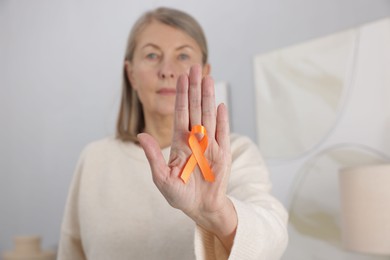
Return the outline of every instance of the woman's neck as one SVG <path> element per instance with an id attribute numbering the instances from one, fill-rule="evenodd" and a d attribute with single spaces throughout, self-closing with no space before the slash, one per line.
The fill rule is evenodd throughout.
<path id="1" fill-rule="evenodd" d="M 159 144 L 161 148 L 165 148 L 171 145 L 172 138 L 173 132 L 173 116 L 155 116 L 151 117 L 145 115 L 145 132 L 153 136 Z"/>

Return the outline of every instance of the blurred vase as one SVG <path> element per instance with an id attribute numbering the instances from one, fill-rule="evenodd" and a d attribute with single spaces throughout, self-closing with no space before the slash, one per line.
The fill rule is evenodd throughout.
<path id="1" fill-rule="evenodd" d="M 51 251 L 41 251 L 41 238 L 38 236 L 19 236 L 14 238 L 14 246 L 15 246 L 14 250 L 3 253 L 3 260 L 55 260 L 55 253 Z"/>
<path id="2" fill-rule="evenodd" d="M 390 255 L 390 181 L 390 164 L 382 164 L 380 165 L 371 165 L 356 167 L 345 168 L 340 171 L 340 184 L 342 227 L 342 240 L 345 248 L 354 251 L 363 253 L 383 255 Z"/>

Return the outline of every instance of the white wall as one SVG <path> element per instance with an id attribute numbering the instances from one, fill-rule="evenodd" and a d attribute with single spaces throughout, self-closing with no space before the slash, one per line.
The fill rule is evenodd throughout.
<path id="1" fill-rule="evenodd" d="M 155 6 L 164 5 L 180 8 L 194 15 L 203 26 L 208 37 L 214 78 L 230 83 L 232 127 L 234 131 L 249 136 L 255 141 L 255 121 L 253 71 L 253 59 L 254 55 L 341 30 L 390 15 L 390 2 L 386 0 L 343 0 L 319 1 L 301 0 L 245 1 L 201 0 L 195 1 L 165 0 L 144 2 L 132 0 L 100 1 L 84 0 L 54 1 L 46 0 L 24 1 L 0 0 L 0 224 L 0 252 L 11 247 L 11 238 L 17 234 L 41 234 L 44 238 L 44 247 L 53 247 L 57 244 L 64 204 L 70 180 L 79 154 L 84 145 L 91 141 L 113 133 L 118 98 L 120 93 L 121 64 L 128 32 L 133 22 L 142 12 Z M 286 202 L 282 195 L 289 186 L 292 178 L 283 180 L 276 175 L 274 186 L 276 195 Z"/>

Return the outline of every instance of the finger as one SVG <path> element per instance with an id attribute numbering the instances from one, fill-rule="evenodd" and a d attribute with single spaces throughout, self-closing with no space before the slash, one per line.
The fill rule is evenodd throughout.
<path id="1" fill-rule="evenodd" d="M 214 83 L 211 77 L 207 76 L 202 80 L 202 123 L 206 128 L 209 134 L 209 136 L 215 136 L 216 121 L 216 117 L 215 98 Z"/>
<path id="2" fill-rule="evenodd" d="M 155 139 L 150 135 L 145 133 L 141 133 L 137 135 L 137 137 L 142 147 L 150 165 L 153 177 L 154 183 L 160 183 L 160 181 L 166 179 L 169 175 L 169 168 L 165 162 L 165 160 L 161 152 L 159 145 Z"/>
<path id="3" fill-rule="evenodd" d="M 187 133 L 189 129 L 189 122 L 188 99 L 188 84 L 189 84 L 187 75 L 181 75 L 178 80 L 177 82 L 176 93 L 175 110 L 174 125 L 175 132 L 180 132 L 184 131 Z"/>
<path id="4" fill-rule="evenodd" d="M 230 150 L 230 132 L 229 121 L 228 112 L 226 107 L 223 103 L 218 106 L 217 110 L 216 129 L 216 140 L 221 149 L 226 150 Z"/>
<path id="5" fill-rule="evenodd" d="M 190 126 L 191 128 L 196 125 L 200 125 L 201 123 L 201 90 L 202 74 L 202 70 L 200 65 L 195 65 L 191 67 L 189 77 L 189 98 L 188 96 L 189 104 L 189 110 Z"/>

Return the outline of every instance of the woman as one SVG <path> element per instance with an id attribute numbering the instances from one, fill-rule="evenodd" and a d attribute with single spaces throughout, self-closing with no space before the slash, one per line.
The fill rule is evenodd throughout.
<path id="1" fill-rule="evenodd" d="M 287 243 L 286 224 L 287 216 L 281 204 L 270 195 L 270 183 L 267 172 L 255 145 L 247 138 L 236 135 L 230 135 L 227 110 L 223 104 L 215 108 L 214 87 L 207 58 L 208 53 L 205 37 L 199 24 L 188 14 L 172 9 L 160 8 L 143 15 L 134 26 L 130 34 L 125 58 L 122 100 L 118 121 L 116 138 L 108 138 L 90 144 L 82 153 L 71 187 L 62 227 L 59 255 L 59 259 L 257 259 L 278 259 L 282 254 Z M 183 174 L 192 154 L 197 154 L 193 147 L 189 145 L 189 137 L 195 128 L 207 131 L 191 135 L 196 144 L 201 143 L 202 137 L 207 137 L 208 143 L 203 154 L 203 162 L 210 168 L 208 173 L 196 165 L 187 172 L 190 179 L 183 181 Z M 209 181 L 205 180 L 206 173 L 215 179 Z M 203 165 L 196 156 L 197 164 Z"/>

